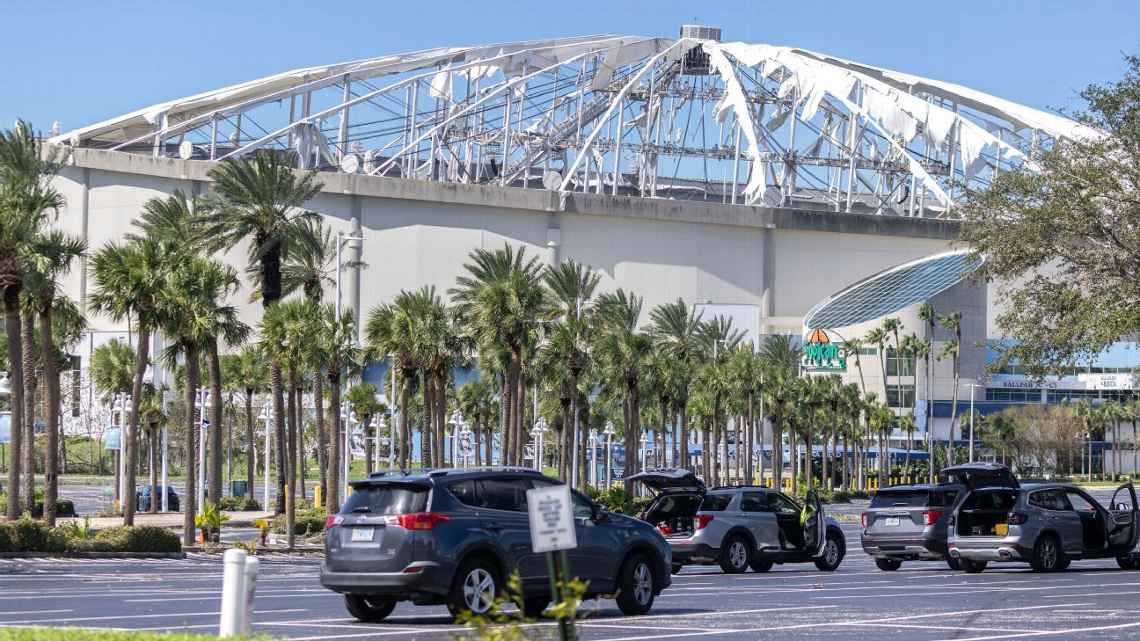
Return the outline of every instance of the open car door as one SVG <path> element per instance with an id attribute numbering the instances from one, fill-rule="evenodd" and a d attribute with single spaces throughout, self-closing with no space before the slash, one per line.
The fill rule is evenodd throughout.
<path id="1" fill-rule="evenodd" d="M 804 550 L 814 557 L 820 556 L 823 552 L 824 544 L 826 540 L 826 522 L 821 502 L 818 493 L 813 489 L 806 494 L 803 510 L 801 514 L 801 523 L 804 535 Z"/>
<path id="2" fill-rule="evenodd" d="M 1133 483 L 1129 481 L 1116 489 L 1108 507 L 1109 519 L 1107 534 L 1109 546 L 1116 552 L 1130 552 L 1136 546 L 1140 528 L 1137 498 Z"/>

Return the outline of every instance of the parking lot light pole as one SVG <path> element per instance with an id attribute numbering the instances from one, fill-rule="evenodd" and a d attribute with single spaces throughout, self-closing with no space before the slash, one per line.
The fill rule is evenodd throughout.
<path id="1" fill-rule="evenodd" d="M 605 455 L 606 475 L 606 490 L 612 486 L 613 477 L 612 472 L 612 438 L 616 433 L 612 422 L 607 422 L 603 432 L 606 438 L 606 451 Z"/>
<path id="2" fill-rule="evenodd" d="M 264 474 L 263 501 L 262 510 L 268 509 L 270 497 L 270 491 L 271 431 L 272 412 L 269 404 L 267 401 L 263 406 L 258 418 L 265 422 L 265 441 L 263 467 Z"/>
<path id="3" fill-rule="evenodd" d="M 985 386 L 974 383 L 969 385 L 971 390 L 970 409 L 969 440 L 969 462 L 973 463 L 975 459 L 974 417 L 974 410 L 975 388 L 983 387 Z"/>

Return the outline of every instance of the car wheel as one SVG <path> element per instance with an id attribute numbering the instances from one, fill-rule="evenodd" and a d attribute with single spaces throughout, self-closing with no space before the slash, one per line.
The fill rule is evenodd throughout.
<path id="1" fill-rule="evenodd" d="M 1140 564 L 1138 564 L 1136 560 L 1129 556 L 1119 556 L 1115 558 L 1120 568 L 1124 570 L 1135 570 L 1140 568 Z"/>
<path id="2" fill-rule="evenodd" d="M 1064 553 L 1056 536 L 1047 534 L 1038 538 L 1033 550 L 1030 565 L 1035 572 L 1051 572 L 1060 570 L 1065 557 Z"/>
<path id="3" fill-rule="evenodd" d="M 976 561 L 965 558 L 960 558 L 959 562 L 961 569 L 967 573 L 982 573 L 989 563 L 986 561 Z"/>
<path id="4" fill-rule="evenodd" d="M 679 574 L 683 568 L 683 564 L 674 563 L 671 567 L 671 573 L 674 575 Z"/>
<path id="5" fill-rule="evenodd" d="M 959 560 L 951 557 L 947 557 L 946 562 L 949 568 L 954 571 L 958 571 L 961 570 L 961 564 Z"/>
<path id="6" fill-rule="evenodd" d="M 541 618 L 542 614 L 550 603 L 550 599 L 546 597 L 530 597 L 523 600 L 523 613 L 526 618 L 535 619 Z"/>
<path id="7" fill-rule="evenodd" d="M 902 564 L 901 560 L 885 558 L 876 558 L 875 561 L 876 566 L 881 570 L 891 572 L 898 570 Z"/>
<path id="8" fill-rule="evenodd" d="M 845 554 L 845 547 L 843 542 L 839 535 L 829 531 L 824 545 L 823 554 L 814 561 L 817 568 L 822 571 L 835 571 L 840 566 Z"/>
<path id="9" fill-rule="evenodd" d="M 725 573 L 732 574 L 737 574 L 745 572 L 748 568 L 750 555 L 748 542 L 744 537 L 737 535 L 729 538 L 722 547 L 720 557 L 720 566 Z"/>
<path id="10" fill-rule="evenodd" d="M 654 590 L 655 585 L 653 564 L 647 556 L 641 553 L 634 553 L 627 558 L 619 571 L 618 582 L 617 605 L 624 615 L 639 615 L 647 613 L 651 608 L 655 597 Z"/>
<path id="11" fill-rule="evenodd" d="M 383 621 L 394 609 L 397 602 L 393 599 L 388 599 L 365 595 L 353 594 L 344 594 L 346 610 L 355 618 L 363 622 L 376 623 Z"/>
<path id="12" fill-rule="evenodd" d="M 446 605 L 453 616 L 463 614 L 484 615 L 490 612 L 499 593 L 498 571 L 489 561 L 482 559 L 471 559 L 462 564 L 454 577 L 452 587 Z"/>
<path id="13" fill-rule="evenodd" d="M 753 571 L 759 573 L 765 573 L 771 570 L 774 561 L 762 559 L 754 559 L 750 562 L 750 566 Z"/>

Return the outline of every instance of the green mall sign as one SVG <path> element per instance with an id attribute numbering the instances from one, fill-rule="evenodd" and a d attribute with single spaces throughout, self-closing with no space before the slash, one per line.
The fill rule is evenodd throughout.
<path id="1" fill-rule="evenodd" d="M 803 345 L 801 364 L 804 369 L 814 370 L 846 371 L 846 361 L 839 344 L 832 342 L 825 331 L 821 329 L 814 329 L 806 338 Z"/>

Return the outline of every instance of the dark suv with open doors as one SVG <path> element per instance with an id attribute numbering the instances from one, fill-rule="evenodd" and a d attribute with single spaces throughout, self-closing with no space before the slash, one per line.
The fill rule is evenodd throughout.
<path id="1" fill-rule="evenodd" d="M 774 564 L 812 562 L 821 570 L 832 571 L 838 568 L 846 552 L 845 538 L 837 521 L 826 516 L 816 494 L 810 491 L 805 505 L 778 491 L 758 486 L 727 486 L 708 489 L 693 473 L 686 470 L 662 469 L 643 472 L 630 477 L 655 491 L 655 497 L 639 517 L 657 527 L 665 536 L 673 552 L 673 572 L 688 564 L 719 564 L 725 573 L 742 573 L 750 567 L 757 572 L 767 572 Z"/>
<path id="2" fill-rule="evenodd" d="M 505 589 L 507 577 L 516 571 L 521 579 L 526 616 L 539 616 L 551 600 L 546 556 L 532 552 L 526 490 L 561 483 L 521 467 L 429 471 L 403 474 L 379 474 L 351 484 L 353 489 L 339 513 L 328 518 L 321 581 L 324 587 L 344 594 L 347 610 L 361 621 L 376 622 L 388 617 L 398 601 L 407 600 L 419 605 L 446 604 L 453 615 L 466 611 L 484 615 Z M 578 547 L 567 551 L 570 575 L 587 581 L 587 597 L 614 595 L 623 614 L 648 613 L 657 594 L 670 585 L 671 548 L 654 528 L 639 520 L 605 511 L 576 490 L 572 494 Z"/>
<path id="3" fill-rule="evenodd" d="M 988 475 L 969 475 L 965 478 L 968 493 L 955 510 L 949 523 L 948 548 L 951 556 L 959 559 L 962 569 L 970 573 L 982 572 L 990 562 L 1028 562 L 1033 570 L 1041 572 L 1063 570 L 1074 560 L 1104 558 L 1115 558 L 1122 569 L 1140 569 L 1140 557 L 1135 550 L 1140 529 L 1136 493 L 1131 481 L 1118 487 L 1107 509 L 1081 488 L 1061 483 L 1020 483 L 1007 471 L 997 470 Z"/>

